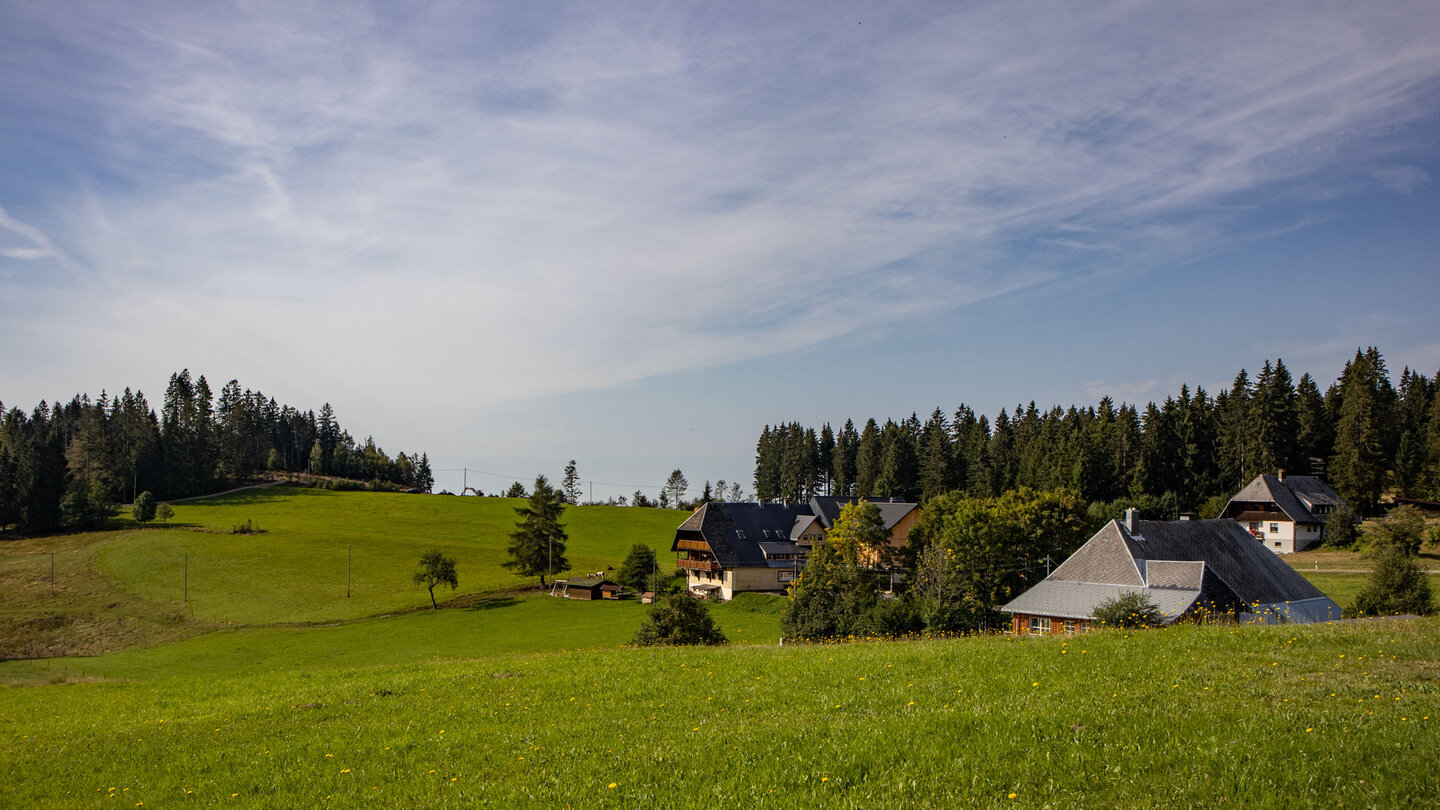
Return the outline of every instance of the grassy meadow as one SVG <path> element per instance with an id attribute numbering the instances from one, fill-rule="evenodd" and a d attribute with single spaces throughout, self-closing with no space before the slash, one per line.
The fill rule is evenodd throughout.
<path id="1" fill-rule="evenodd" d="M 210 655 L 210 645 L 241 647 L 269 638 L 283 648 L 305 649 L 324 634 L 299 632 L 309 625 L 340 625 L 356 639 L 408 639 L 403 646 L 462 652 L 538 649 L 562 636 L 573 640 L 562 649 L 624 643 L 641 621 L 636 603 L 555 606 L 534 592 L 537 578 L 520 579 L 501 566 L 515 518 L 515 500 L 272 488 L 179 504 L 171 525 L 111 531 L 0 541 L 0 658 L 46 658 L 61 655 L 97 655 L 118 650 L 153 646 L 219 630 L 226 639 L 188 644 Z M 670 559 L 669 542 L 684 513 L 668 510 L 597 507 L 570 508 L 565 515 L 573 574 L 617 566 L 636 541 L 660 550 L 662 565 Z M 469 612 L 472 625 L 493 621 L 493 628 L 461 634 L 441 626 L 460 619 L 431 620 L 407 615 L 430 605 L 426 592 L 410 581 L 421 553 L 435 546 L 458 559 L 459 589 L 437 589 L 437 598 Z M 769 637 L 779 631 L 745 628 L 743 620 L 734 632 Z M 232 528 L 248 522 L 263 533 L 231 534 Z M 535 609 L 509 609 L 534 598 L 547 603 Z M 385 654 L 395 644 L 375 642 L 376 654 Z M 358 642 L 346 647 L 364 655 L 366 647 Z M 16 665 L 0 663 L 0 679 Z M 734 610 L 742 619 L 756 614 L 750 610 Z M 348 628 L 359 620 L 369 629 Z"/>
<path id="2" fill-rule="evenodd" d="M 1440 621 L 1428 618 L 1296 627 L 1180 627 L 1169 630 L 1035 639 L 985 638 L 814 646 L 642 649 L 500 654 L 465 660 L 250 674 L 180 675 L 153 681 L 80 683 L 0 688 L 0 774 L 5 806 L 27 807 L 244 806 L 608 807 L 995 806 L 1122 807 L 1232 805 L 1254 808 L 1428 806 L 1440 792 L 1440 776 L 1428 763 L 1440 740 Z"/>
<path id="3" fill-rule="evenodd" d="M 0 722 L 0 807 L 315 806 L 894 806 L 1426 806 L 1440 791 L 1440 777 L 1427 760 L 1440 743 L 1440 619 L 1375 621 L 1299 627 L 1203 627 L 1034 639 L 994 637 L 778 647 L 780 599 L 750 594 L 712 609 L 734 646 L 703 649 L 628 649 L 645 609 L 634 600 L 592 603 L 548 598 L 500 567 L 516 501 L 275 488 L 180 504 L 172 526 L 0 541 L 0 654 Z M 634 541 L 665 551 L 683 512 L 584 506 L 566 512 L 574 573 L 617 566 Z M 458 558 L 460 586 L 437 612 L 409 578 L 421 552 L 433 546 Z M 1343 605 L 1364 582 L 1363 556 L 1287 559 Z M 229 534 L 247 519 L 264 534 Z M 346 551 L 350 551 L 352 595 L 345 597 Z"/>

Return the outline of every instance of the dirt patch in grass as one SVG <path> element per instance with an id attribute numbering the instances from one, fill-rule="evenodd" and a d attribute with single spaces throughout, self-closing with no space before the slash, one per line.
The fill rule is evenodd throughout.
<path id="1" fill-rule="evenodd" d="M 212 629 L 212 625 L 187 618 L 177 605 L 146 600 L 120 589 L 93 568 L 99 547 L 124 536 L 126 532 L 101 532 L 22 539 L 0 544 L 0 660 L 97 655 L 118 650 L 176 641 Z"/>

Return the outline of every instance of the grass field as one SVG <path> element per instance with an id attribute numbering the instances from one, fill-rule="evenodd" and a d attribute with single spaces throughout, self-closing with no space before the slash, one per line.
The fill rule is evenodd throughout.
<path id="1" fill-rule="evenodd" d="M 271 488 L 178 505 L 171 526 L 24 539 L 0 543 L 0 658 L 92 655 L 125 648 L 160 644 L 222 628 L 310 623 L 328 624 L 403 612 L 429 604 L 425 593 L 409 579 L 423 550 L 438 547 L 457 558 L 460 589 L 436 591 L 439 598 L 469 603 L 538 582 L 517 577 L 502 567 L 517 500 Z M 668 510 L 581 506 L 565 512 L 572 572 L 582 573 L 619 564 L 634 542 L 645 542 L 660 551 L 662 564 L 670 559 L 669 544 L 684 513 Z M 231 528 L 247 521 L 265 531 L 259 534 L 229 534 Z M 51 592 L 52 553 L 55 591 Z M 348 560 L 350 597 L 346 597 Z M 609 644 L 614 634 L 600 633 Z"/>
<path id="2" fill-rule="evenodd" d="M 488 656 L 475 660 L 254 674 L 182 675 L 155 681 L 0 688 L 0 778 L 7 807 L 127 806 L 714 807 L 1198 806 L 1293 807 L 1429 806 L 1440 792 L 1440 776 L 1428 763 L 1440 742 L 1440 621 L 1428 619 L 1297 627 L 1185 627 L 1126 635 L 1113 631 L 1072 638 L 997 638 L 811 646 L 614 650 Z"/>

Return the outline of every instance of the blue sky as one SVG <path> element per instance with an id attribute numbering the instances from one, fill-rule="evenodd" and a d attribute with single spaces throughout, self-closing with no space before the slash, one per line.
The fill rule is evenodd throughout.
<path id="1" fill-rule="evenodd" d="M 462 467 L 529 478 L 575 459 L 599 498 L 659 487 L 669 470 L 750 483 L 754 440 L 764 423 L 897 417 L 965 402 L 990 415 L 1003 406 L 1163 398 L 1184 382 L 1214 388 L 1276 356 L 1328 383 L 1358 346 L 1378 345 L 1393 369 L 1440 370 L 1440 36 L 1440 3 L 890 3 L 685 4 L 3 3 L 0 18 L 0 397 L 11 406 L 138 385 L 157 403 L 169 374 L 185 366 L 219 384 L 232 377 L 303 409 L 331 401 L 344 425 L 392 450 L 428 450 L 444 487 L 458 489 Z"/>

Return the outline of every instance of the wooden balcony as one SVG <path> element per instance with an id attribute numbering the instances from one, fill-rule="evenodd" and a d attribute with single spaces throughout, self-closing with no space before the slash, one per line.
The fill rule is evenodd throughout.
<path id="1" fill-rule="evenodd" d="M 695 540 L 681 539 L 676 541 L 676 548 L 680 550 L 709 552 L 711 550 L 708 544 L 702 540 Z"/>
<path id="2" fill-rule="evenodd" d="M 680 559 L 676 561 L 679 568 L 699 571 L 712 572 L 717 572 L 721 570 L 720 564 L 714 560 L 684 559 Z"/>

